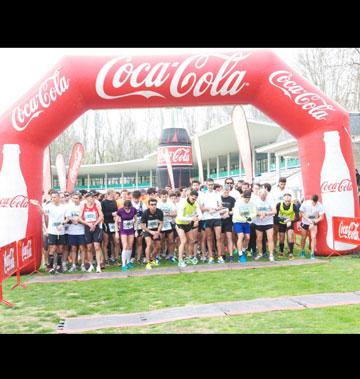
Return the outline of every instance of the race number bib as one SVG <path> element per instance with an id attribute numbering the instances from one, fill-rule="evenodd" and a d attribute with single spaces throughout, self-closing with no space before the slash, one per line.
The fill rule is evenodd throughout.
<path id="1" fill-rule="evenodd" d="M 159 221 L 157 220 L 149 220 L 148 223 L 148 228 L 151 229 L 157 229 L 158 227 Z"/>
<path id="2" fill-rule="evenodd" d="M 162 230 L 165 231 L 171 230 L 172 228 L 171 222 L 167 220 L 165 220 L 163 226 Z"/>
<path id="3" fill-rule="evenodd" d="M 134 219 L 130 220 L 124 220 L 123 223 L 123 230 L 129 230 L 133 228 L 134 223 Z"/>
<path id="4" fill-rule="evenodd" d="M 96 216 L 96 212 L 94 211 L 90 211 L 92 212 L 86 212 L 84 213 L 85 221 L 88 222 L 96 222 L 97 218 Z"/>
<path id="5" fill-rule="evenodd" d="M 115 231 L 115 223 L 110 223 L 108 224 L 110 233 L 116 232 Z"/>

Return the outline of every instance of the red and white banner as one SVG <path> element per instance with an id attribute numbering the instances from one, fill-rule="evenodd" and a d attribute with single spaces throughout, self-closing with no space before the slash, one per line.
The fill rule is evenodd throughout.
<path id="1" fill-rule="evenodd" d="M 31 263 L 34 257 L 33 237 L 30 237 L 29 238 L 25 238 L 19 241 L 18 242 L 18 262 L 19 270 L 20 270 Z"/>
<path id="2" fill-rule="evenodd" d="M 17 269 L 17 249 L 16 242 L 12 243 L 0 248 L 0 257 L 2 260 L 2 271 L 0 274 L 2 278 L 2 280 L 4 280 L 16 273 Z"/>
<path id="3" fill-rule="evenodd" d="M 335 217 L 333 217 L 333 237 L 334 241 L 340 242 L 351 243 L 360 245 L 360 227 L 359 229 L 360 223 L 360 218 Z"/>
<path id="4" fill-rule="evenodd" d="M 45 149 L 44 153 L 43 166 L 43 187 L 44 195 L 47 196 L 48 192 L 52 187 L 51 163 L 50 148 L 48 145 Z"/>
<path id="5" fill-rule="evenodd" d="M 170 158 L 171 166 L 192 166 L 192 150 L 191 146 L 169 146 L 167 147 L 159 147 L 158 154 L 158 159 L 157 166 L 162 165 L 167 166 L 166 157 L 166 150 L 167 150 Z"/>
<path id="6" fill-rule="evenodd" d="M 57 170 L 58 178 L 60 189 L 61 192 L 64 192 L 66 189 L 66 169 L 64 157 L 62 154 L 58 154 L 56 158 L 56 166 Z"/>
<path id="7" fill-rule="evenodd" d="M 254 176 L 253 173 L 251 146 L 250 137 L 245 112 L 241 106 L 236 106 L 233 111 L 232 120 L 233 118 L 233 127 L 237 142 L 242 163 L 244 167 L 245 173 L 245 181 L 251 184 Z"/>
<path id="8" fill-rule="evenodd" d="M 79 171 L 81 165 L 84 157 L 84 148 L 82 144 L 80 143 L 76 143 L 73 147 L 72 152 L 70 158 L 68 172 L 67 182 L 66 189 L 68 192 L 72 192 L 74 189 L 76 185 Z"/>

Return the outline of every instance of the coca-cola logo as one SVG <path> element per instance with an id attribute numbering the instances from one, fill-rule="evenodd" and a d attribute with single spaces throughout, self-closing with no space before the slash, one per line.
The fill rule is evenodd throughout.
<path id="1" fill-rule="evenodd" d="M 334 192 L 340 192 L 351 191 L 353 190 L 352 181 L 348 179 L 344 179 L 339 182 L 334 182 L 334 183 L 326 181 L 322 183 L 320 187 L 321 191 L 321 193 Z"/>
<path id="2" fill-rule="evenodd" d="M 326 120 L 328 115 L 328 111 L 336 111 L 335 107 L 327 103 L 325 99 L 318 94 L 313 92 L 309 92 L 293 80 L 291 80 L 293 74 L 287 71 L 280 70 L 272 73 L 269 77 L 269 82 L 274 86 L 278 88 L 297 105 L 301 106 L 303 110 L 307 111 L 309 115 L 310 115 L 317 120 Z"/>
<path id="3" fill-rule="evenodd" d="M 355 222 L 351 222 L 349 225 L 345 225 L 343 221 L 341 221 L 339 225 L 338 233 L 338 237 L 353 240 L 360 240 L 359 233 L 358 229 L 360 224 Z"/>
<path id="4" fill-rule="evenodd" d="M 81 147 L 81 146 L 78 145 L 76 148 L 75 153 L 75 158 L 72 166 L 70 167 L 69 172 L 69 176 L 72 183 L 75 184 L 83 156 L 83 151 Z"/>
<path id="5" fill-rule="evenodd" d="M 4 264 L 4 273 L 5 275 L 11 272 L 15 269 L 15 248 L 10 248 L 9 250 L 4 252 L 3 260 Z"/>
<path id="6" fill-rule="evenodd" d="M 68 90 L 70 80 L 64 76 L 60 76 L 60 68 L 55 71 L 53 75 L 46 79 L 40 86 L 36 95 L 23 105 L 20 105 L 13 109 L 12 114 L 12 125 L 16 131 L 21 131 L 25 130 L 32 120 L 36 118 L 46 109 Z"/>
<path id="7" fill-rule="evenodd" d="M 98 95 L 104 99 L 114 99 L 137 95 L 147 98 L 156 97 L 167 98 L 164 94 L 153 89 L 163 87 L 165 83 L 171 80 L 169 88 L 171 96 L 177 98 L 183 97 L 191 93 L 195 97 L 201 96 L 208 91 L 211 96 L 224 96 L 228 95 L 232 96 L 238 94 L 245 86 L 249 86 L 249 82 L 244 82 L 246 71 L 236 69 L 238 64 L 252 54 L 250 53 L 238 52 L 230 56 L 222 54 L 196 55 L 189 57 L 182 62 L 161 62 L 154 65 L 148 62 L 144 62 L 136 66 L 132 61 L 133 58 L 128 56 L 115 58 L 106 63 L 99 72 L 96 81 L 96 90 Z M 211 57 L 225 60 L 220 68 L 216 73 L 209 71 L 204 73 L 203 70 L 209 61 Z M 169 72 L 170 68 L 177 68 L 173 75 Z M 202 70 L 201 76 L 197 71 Z"/>
<path id="8" fill-rule="evenodd" d="M 22 246 L 21 253 L 22 261 L 28 260 L 28 259 L 32 257 L 32 241 L 30 240 L 28 240 L 27 244 Z"/>
<path id="9" fill-rule="evenodd" d="M 28 206 L 28 197 L 27 197 L 23 195 L 16 195 L 18 196 L 7 198 L 0 198 L 0 208 L 27 208 Z"/>
<path id="10" fill-rule="evenodd" d="M 158 165 L 166 165 L 167 156 L 166 153 L 167 149 L 168 153 L 171 164 L 178 165 L 192 165 L 192 151 L 191 147 L 177 147 L 171 146 L 173 147 L 166 147 L 168 148 L 161 147 L 159 148 L 158 155 Z"/>

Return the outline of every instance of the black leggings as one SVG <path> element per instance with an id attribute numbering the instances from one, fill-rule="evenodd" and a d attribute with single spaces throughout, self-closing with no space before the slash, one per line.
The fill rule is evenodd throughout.
<path id="1" fill-rule="evenodd" d="M 248 248 L 255 252 L 257 247 L 256 244 L 256 235 L 255 224 L 251 223 L 250 226 L 250 237 L 249 246 Z M 262 253 L 265 254 L 266 250 L 266 245 L 267 237 L 265 232 L 263 233 L 262 248 Z"/>

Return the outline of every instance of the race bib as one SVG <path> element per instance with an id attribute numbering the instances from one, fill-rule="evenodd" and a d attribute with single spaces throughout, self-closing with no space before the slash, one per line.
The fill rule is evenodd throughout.
<path id="1" fill-rule="evenodd" d="M 110 223 L 108 224 L 109 228 L 109 231 L 112 233 L 116 231 L 115 228 L 115 223 Z"/>
<path id="2" fill-rule="evenodd" d="M 148 223 L 148 228 L 151 229 L 157 229 L 158 227 L 159 221 L 157 220 L 149 220 Z"/>
<path id="3" fill-rule="evenodd" d="M 240 215 L 243 217 L 248 217 L 250 214 L 250 212 L 246 210 L 241 212 L 240 211 Z"/>
<path id="4" fill-rule="evenodd" d="M 86 212 L 84 213 L 85 221 L 88 222 L 96 222 L 97 218 L 96 216 L 96 212 L 94 211 L 90 212 Z"/>
<path id="5" fill-rule="evenodd" d="M 172 228 L 171 222 L 167 220 L 165 220 L 163 225 L 163 229 L 161 230 L 165 231 L 173 229 Z"/>
<path id="6" fill-rule="evenodd" d="M 124 220 L 123 223 L 123 230 L 129 230 L 133 228 L 134 223 L 134 219 L 130 220 Z"/>
<path id="7" fill-rule="evenodd" d="M 309 215 L 308 218 L 310 219 L 314 219 L 317 217 L 314 215 Z"/>

